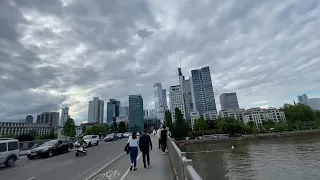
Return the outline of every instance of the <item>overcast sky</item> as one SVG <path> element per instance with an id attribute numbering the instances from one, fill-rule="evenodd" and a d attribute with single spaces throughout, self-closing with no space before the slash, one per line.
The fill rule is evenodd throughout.
<path id="1" fill-rule="evenodd" d="M 212 81 L 218 109 L 220 109 L 219 95 L 224 92 L 237 92 L 240 106 L 246 108 L 261 106 L 281 107 L 285 102 L 292 103 L 298 94 L 307 93 L 309 97 L 320 97 L 320 1 L 316 0 L 207 0 L 59 0 L 0 0 L 0 121 L 25 118 L 28 113 L 34 115 L 46 111 L 58 111 L 60 107 L 69 106 L 71 116 L 78 122 L 87 121 L 88 101 L 97 96 L 106 102 L 111 98 L 120 100 L 123 105 L 128 105 L 128 94 L 142 94 L 145 108 L 153 109 L 153 83 L 160 82 L 164 88 L 178 84 L 177 70 L 181 59 L 184 76 L 192 69 L 210 66 Z"/>

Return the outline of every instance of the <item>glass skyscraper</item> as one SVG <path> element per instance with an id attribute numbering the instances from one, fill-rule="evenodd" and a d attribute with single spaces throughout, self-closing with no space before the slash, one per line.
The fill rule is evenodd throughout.
<path id="1" fill-rule="evenodd" d="M 107 124 L 109 124 L 113 122 L 116 122 L 116 117 L 119 117 L 120 115 L 120 105 L 121 105 L 120 101 L 114 100 L 116 99 L 110 99 L 110 100 L 107 104 Z"/>
<path id="2" fill-rule="evenodd" d="M 134 131 L 143 133 L 144 125 L 144 116 L 143 103 L 143 99 L 141 95 L 129 95 L 129 115 L 128 119 L 129 123 L 129 128 L 130 132 L 132 132 Z"/>
<path id="3" fill-rule="evenodd" d="M 221 106 L 221 110 L 232 109 L 239 109 L 239 106 L 237 97 L 236 92 L 232 92 L 234 93 L 224 93 L 219 96 Z"/>

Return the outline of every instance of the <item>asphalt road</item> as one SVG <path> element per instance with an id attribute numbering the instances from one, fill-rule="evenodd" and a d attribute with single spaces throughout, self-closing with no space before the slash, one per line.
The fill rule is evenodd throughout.
<path id="1" fill-rule="evenodd" d="M 105 169 L 111 166 L 117 169 L 124 169 L 120 171 L 122 171 L 127 169 L 129 162 L 127 155 L 125 155 L 123 150 L 126 143 L 128 139 L 124 139 L 113 142 L 106 142 L 100 141 L 99 146 L 89 148 L 87 155 L 76 157 L 74 152 L 67 153 L 49 158 L 38 159 L 30 160 L 23 155 L 20 160 L 16 162 L 16 164 L 13 168 L 0 167 L 0 174 L 1 180 L 84 180 L 89 179 L 100 170 L 104 168 Z M 113 171 L 110 171 L 112 175 Z"/>

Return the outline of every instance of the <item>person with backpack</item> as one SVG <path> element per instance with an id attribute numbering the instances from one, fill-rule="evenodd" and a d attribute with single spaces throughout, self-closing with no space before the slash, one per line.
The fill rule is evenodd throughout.
<path id="1" fill-rule="evenodd" d="M 144 134 L 140 136 L 139 143 L 139 148 L 142 153 L 143 159 L 144 169 L 145 171 L 148 164 L 148 168 L 150 165 L 150 156 L 149 154 L 151 149 L 152 152 L 152 142 L 150 137 L 148 133 L 147 135 L 147 130 L 144 130 Z M 147 159 L 147 165 L 146 163 L 146 158 Z"/>

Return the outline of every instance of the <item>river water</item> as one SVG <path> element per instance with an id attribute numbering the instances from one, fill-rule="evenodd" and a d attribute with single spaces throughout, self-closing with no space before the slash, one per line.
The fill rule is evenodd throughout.
<path id="1" fill-rule="evenodd" d="M 194 166 L 197 171 L 204 180 L 320 180 L 320 135 L 314 135 L 312 136 L 300 136 L 269 139 L 245 141 L 198 144 L 192 144 L 179 147 L 184 151 L 189 152 L 187 154 L 188 158 L 193 159 Z M 235 146 L 233 151 L 230 146 Z"/>

